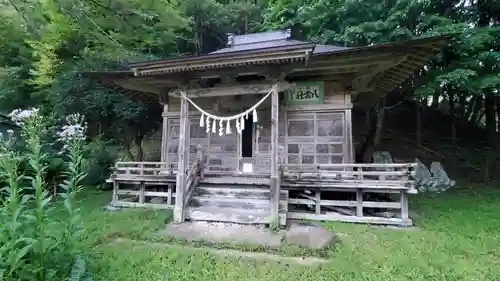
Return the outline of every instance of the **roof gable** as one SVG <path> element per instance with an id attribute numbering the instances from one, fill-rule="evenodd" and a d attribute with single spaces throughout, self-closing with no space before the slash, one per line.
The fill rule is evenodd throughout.
<path id="1" fill-rule="evenodd" d="M 251 51 L 270 48 L 279 47 L 294 46 L 302 44 L 309 45 L 313 43 L 292 39 L 291 29 L 283 30 L 240 35 L 235 35 L 231 33 L 228 34 L 228 40 L 227 47 L 210 53 L 211 54 L 222 54 L 243 51 Z M 312 54 L 318 54 L 327 52 L 331 52 L 348 49 L 350 48 L 345 47 L 327 45 L 313 44 L 315 47 Z"/>
<path id="2" fill-rule="evenodd" d="M 283 40 L 291 39 L 291 29 L 281 30 L 265 32 L 256 33 L 241 35 L 235 35 L 231 33 L 228 34 L 228 46 L 237 46 L 251 44 L 261 43 L 270 41 Z"/>

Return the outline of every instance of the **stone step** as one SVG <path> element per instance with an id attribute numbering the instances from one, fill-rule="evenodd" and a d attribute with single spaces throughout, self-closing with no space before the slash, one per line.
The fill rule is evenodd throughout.
<path id="1" fill-rule="evenodd" d="M 270 224 L 270 191 L 269 186 L 258 186 L 249 184 L 223 183 L 225 184 L 205 183 L 201 183 L 195 190 L 192 198 L 187 209 L 186 215 L 188 219 L 201 221 L 228 222 L 246 224 Z M 286 224 L 286 215 L 288 208 L 288 191 L 280 190 L 280 204 L 279 208 L 280 224 Z"/>
<path id="2" fill-rule="evenodd" d="M 187 210 L 186 215 L 188 219 L 196 221 L 201 221 L 224 222 L 246 224 L 270 224 L 269 211 L 264 211 L 257 209 L 246 210 L 238 208 L 223 208 L 208 206 L 201 206 L 199 207 L 189 207 Z M 280 220 L 280 224 L 286 224 L 286 214 L 279 214 Z"/>
<path id="3" fill-rule="evenodd" d="M 246 199 L 255 199 L 270 200 L 270 189 L 250 188 L 227 188 L 204 186 L 198 186 L 195 191 L 194 196 L 198 197 L 215 198 L 223 198 Z M 280 193 L 280 200 L 286 200 L 286 191 L 282 190 Z"/>
<path id="4" fill-rule="evenodd" d="M 199 182 L 202 184 L 209 184 L 232 185 L 239 185 L 260 186 L 265 186 L 269 187 L 270 182 L 270 178 L 254 177 L 232 176 L 224 176 L 222 177 L 205 177 L 203 181 Z"/>
<path id="5" fill-rule="evenodd" d="M 253 200 L 239 201 L 219 199 L 220 200 L 213 200 L 210 198 L 202 199 L 195 197 L 192 201 L 190 205 L 196 207 L 201 206 L 217 208 L 224 209 L 228 209 L 232 208 L 236 209 L 251 210 L 266 212 L 270 212 L 269 211 L 270 206 L 269 201 L 263 200 Z"/>
<path id="6" fill-rule="evenodd" d="M 223 208 L 233 207 L 236 208 L 238 207 L 244 209 L 254 208 L 257 209 L 263 209 L 267 211 L 270 210 L 270 202 L 268 199 L 264 200 L 260 199 L 238 198 L 212 197 L 208 197 L 194 196 L 190 204 L 192 206 L 215 206 Z M 280 205 L 278 209 L 286 211 L 288 203 L 286 199 L 284 200 L 280 200 Z"/>

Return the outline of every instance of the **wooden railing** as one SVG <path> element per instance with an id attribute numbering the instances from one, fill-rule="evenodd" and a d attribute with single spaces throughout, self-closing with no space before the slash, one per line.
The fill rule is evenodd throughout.
<path id="1" fill-rule="evenodd" d="M 306 186 L 310 183 L 316 186 L 326 186 L 342 188 L 355 188 L 374 189 L 378 188 L 385 189 L 405 189 L 414 193 L 415 182 L 413 178 L 415 171 L 416 163 L 395 163 L 391 164 L 381 163 L 362 163 L 358 164 L 327 164 L 321 165 L 313 164 L 309 165 L 305 164 L 298 165 L 294 164 L 285 164 L 281 165 L 283 180 L 289 184 L 300 181 L 300 185 Z"/>
<path id="2" fill-rule="evenodd" d="M 282 157 L 278 156 L 276 160 L 276 164 L 275 167 L 270 167 L 276 169 L 276 170 L 271 171 L 270 186 L 270 207 L 271 219 L 270 224 L 276 226 L 278 225 L 279 221 L 279 207 L 280 203 L 281 183 L 283 176 L 281 165 L 283 161 Z"/>
<path id="3" fill-rule="evenodd" d="M 204 169 L 205 159 L 203 151 L 201 146 L 197 146 L 197 155 L 196 160 L 190 168 L 183 174 L 177 176 L 176 197 L 176 203 L 174 211 L 174 221 L 179 222 L 183 222 L 185 218 L 185 212 L 192 195 L 194 191 L 198 185 L 200 181 L 204 179 Z"/>
<path id="4" fill-rule="evenodd" d="M 287 188 L 295 190 L 298 197 L 289 199 L 288 204 L 298 206 L 302 205 L 315 206 L 314 213 L 303 211 L 299 208 L 292 212 L 288 212 L 288 217 L 298 219 L 329 220 L 337 220 L 341 221 L 383 224 L 412 225 L 408 213 L 408 194 L 416 193 L 414 178 L 416 163 L 396 164 L 372 163 L 368 164 L 341 164 L 307 165 L 286 164 L 280 165 L 281 184 Z M 395 193 L 400 194 L 400 202 L 373 200 L 373 197 L 367 196 L 366 193 Z M 355 193 L 354 197 L 344 196 L 342 201 L 337 198 L 324 198 L 324 192 L 338 191 L 349 194 Z M 400 209 L 398 217 L 380 217 L 373 214 L 395 209 Z"/>
<path id="5" fill-rule="evenodd" d="M 200 181 L 204 179 L 204 163 L 205 161 L 203 151 L 199 145 L 197 148 L 197 155 L 196 160 L 186 174 L 186 178 L 184 186 L 185 187 L 184 191 L 185 193 L 183 197 L 184 201 L 184 209 L 188 204 L 195 189 L 198 185 Z"/>
<path id="6" fill-rule="evenodd" d="M 111 179 L 132 180 L 136 179 L 141 180 L 154 180 L 160 178 L 164 178 L 167 176 L 172 176 L 176 174 L 177 170 L 177 165 L 175 164 L 168 165 L 167 163 L 161 162 L 116 162 Z"/>
<path id="7" fill-rule="evenodd" d="M 163 162 L 117 162 L 113 169 L 113 173 L 108 181 L 113 183 L 113 189 L 112 202 L 113 206 L 122 207 L 146 207 L 160 209 L 165 209 L 173 207 L 172 203 L 175 197 L 174 190 L 174 181 L 173 177 L 176 173 L 177 165 L 169 165 Z M 146 198 L 156 198 L 164 202 L 158 203 L 152 202 Z M 153 186 L 155 189 L 148 189 Z M 158 186 L 162 186 L 159 190 Z"/>

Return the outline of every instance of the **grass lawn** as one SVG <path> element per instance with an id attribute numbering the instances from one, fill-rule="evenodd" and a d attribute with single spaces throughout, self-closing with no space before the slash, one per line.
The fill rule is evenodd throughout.
<path id="1" fill-rule="evenodd" d="M 240 258 L 219 257 L 203 249 L 161 246 L 136 242 L 116 242 L 117 238 L 124 238 L 149 241 L 156 230 L 162 228 L 171 215 L 168 211 L 130 210 L 113 213 L 103 211 L 103 207 L 110 199 L 110 193 L 82 193 L 81 209 L 87 231 L 84 244 L 90 246 L 96 280 L 116 281 L 191 280 L 215 281 L 260 280 L 378 280 L 384 281 L 395 280 L 479 280 L 483 281 L 500 280 L 500 189 L 475 187 L 471 189 L 462 189 L 443 194 L 413 196 L 410 207 L 422 217 L 416 220 L 417 229 L 397 230 L 370 226 L 339 223 L 326 223 L 327 227 L 338 233 L 341 241 L 337 248 L 327 253 L 332 262 L 311 267 L 273 261 L 255 260 Z M 294 252 L 283 251 L 288 255 Z"/>

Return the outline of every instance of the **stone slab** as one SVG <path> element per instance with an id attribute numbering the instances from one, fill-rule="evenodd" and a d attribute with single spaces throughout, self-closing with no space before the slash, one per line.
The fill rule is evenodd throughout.
<path id="1" fill-rule="evenodd" d="M 196 251 L 213 254 L 222 257 L 244 258 L 262 261 L 262 260 L 280 262 L 280 263 L 295 264 L 306 266 L 312 266 L 324 264 L 330 262 L 330 260 L 316 257 L 292 257 L 274 254 L 259 252 L 251 252 L 226 249 L 217 249 L 202 247 L 194 247 L 183 245 L 173 245 L 164 243 L 141 241 L 125 239 L 116 239 L 111 243 L 123 243 L 130 244 L 132 243 L 142 245 L 146 247 L 152 247 L 156 248 L 161 247 L 168 249 Z"/>
<path id="2" fill-rule="evenodd" d="M 260 245 L 274 247 L 278 247 L 283 243 L 305 247 L 313 249 L 321 249 L 330 246 L 337 238 L 337 236 L 323 227 L 316 224 L 300 223 L 292 222 L 288 228 L 274 232 L 262 226 L 252 225 L 246 225 L 230 223 L 214 223 L 208 222 L 195 221 L 178 224 L 170 224 L 164 229 L 157 234 L 172 237 L 185 239 L 189 241 L 208 241 L 214 243 L 226 243 L 245 244 Z"/>
<path id="3" fill-rule="evenodd" d="M 288 229 L 281 232 L 284 237 L 284 239 L 288 244 L 297 245 L 308 248 L 315 249 L 320 249 L 327 248 L 337 237 L 334 233 L 319 225 L 311 223 L 292 223 Z"/>

